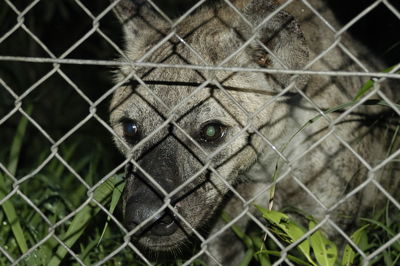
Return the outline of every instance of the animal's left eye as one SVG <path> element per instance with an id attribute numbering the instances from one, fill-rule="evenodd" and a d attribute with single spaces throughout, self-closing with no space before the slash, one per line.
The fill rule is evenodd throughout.
<path id="1" fill-rule="evenodd" d="M 120 122 L 122 122 L 123 135 L 126 141 L 132 144 L 134 144 L 140 140 L 140 135 L 139 126 L 137 122 L 131 119 L 124 119 Z"/>
<path id="2" fill-rule="evenodd" d="M 226 130 L 226 126 L 216 121 L 212 121 L 214 122 L 208 122 L 203 125 L 202 126 L 200 130 L 200 137 L 202 141 L 207 142 L 211 142 L 216 141 L 223 138 L 225 136 Z"/>

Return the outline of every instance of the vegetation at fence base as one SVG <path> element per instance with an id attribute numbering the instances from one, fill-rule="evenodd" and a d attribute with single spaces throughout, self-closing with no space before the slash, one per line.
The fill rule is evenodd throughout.
<path id="1" fill-rule="evenodd" d="M 48 231 L 50 227 L 41 216 L 18 192 L 14 192 L 12 179 L 2 171 L 0 175 L 0 201 L 4 201 L 0 210 L 0 245 L 12 258 L 17 259 L 24 254 L 32 247 L 40 243 L 21 263 L 28 265 L 44 265 L 77 264 L 73 256 L 55 239 L 54 235 L 64 242 L 85 264 L 91 264 L 104 258 L 124 243 L 124 234 L 93 202 L 78 210 L 74 216 L 59 225 L 53 233 Z M 296 265 L 362 265 L 362 257 L 352 245 L 348 244 L 338 247 L 324 235 L 320 228 L 311 234 L 306 233 L 315 227 L 317 222 L 310 218 L 308 228 L 303 228 L 283 212 L 271 211 L 259 208 L 271 232 L 285 245 L 297 243 L 287 254 L 283 254 L 275 242 L 268 236 L 264 242 L 265 233 L 261 230 L 254 232 L 246 232 L 235 226 L 231 226 L 237 236 L 242 240 L 246 250 L 241 266 L 256 263 L 262 265 L 271 265 L 283 256 Z M 80 183 L 75 175 L 57 158 L 53 158 L 42 170 L 19 185 L 18 190 L 31 200 L 47 218 L 52 225 L 63 219 L 69 214 L 76 211 L 88 198 L 88 189 Z M 400 233 L 400 214 L 397 208 L 387 204 L 386 208 L 376 213 L 373 218 L 361 218 L 359 228 L 355 230 L 351 236 L 352 241 L 362 251 L 368 255 Z M 75 172 L 80 173 L 84 180 L 89 186 L 93 186 L 102 176 L 96 176 L 102 165 L 106 164 L 107 158 L 101 145 L 96 146 L 85 156 L 76 156 L 81 142 L 77 141 L 59 148 L 61 156 Z M 23 115 L 16 128 L 14 137 L 7 152 L 0 151 L 0 160 L 7 168 L 12 176 L 24 176 L 32 171 L 20 167 L 24 144 L 26 149 L 27 129 L 31 126 Z M 113 212 L 121 195 L 122 185 L 120 176 L 114 176 L 94 191 L 93 197 Z M 372 265 L 398 265 L 400 261 L 400 239 L 371 259 Z M 106 263 L 113 266 L 126 263 L 144 265 L 130 248 L 125 248 Z M 42 163 L 50 153 L 44 149 L 35 157 L 36 165 Z M 0 265 L 7 265 L 10 261 L 4 256 L 0 256 Z M 25 110 L 29 114 L 34 111 L 29 105 Z M 391 145 L 388 155 L 395 151 L 395 147 Z M 179 265 L 182 261 L 173 261 L 170 265 Z M 392 143 L 396 142 L 397 133 L 395 132 Z M 202 261 L 196 261 L 193 265 L 202 265 Z M 229 217 L 223 216 L 228 221 Z M 350 106 L 350 103 L 342 108 Z"/>
<path id="2" fill-rule="evenodd" d="M 61 262 L 74 261 L 66 251 L 55 238 L 51 236 L 50 227 L 36 210 L 17 193 L 13 189 L 11 177 L 0 171 L 0 201 L 4 201 L 1 206 L 0 213 L 0 246 L 15 260 L 19 258 L 35 245 L 42 243 L 20 263 L 30 265 L 57 265 Z M 47 218 L 52 225 L 64 218 L 68 214 L 74 212 L 88 197 L 86 187 L 78 183 L 76 178 L 58 159 L 53 159 L 38 173 L 25 181 L 18 188 Z M 114 228 L 101 232 L 106 222 L 107 215 L 96 215 L 101 209 L 91 201 L 71 218 L 56 228 L 54 234 L 76 253 L 83 262 L 90 264 L 106 256 L 116 248 L 115 241 L 121 234 Z M 83 157 L 74 156 L 79 143 L 64 148 L 63 158 L 78 173 L 85 169 L 84 181 L 91 185 L 97 183 L 96 169 L 101 169 L 102 158 L 99 154 L 101 148 L 93 150 L 93 154 Z M 27 129 L 27 120 L 24 116 L 19 123 L 9 153 L 0 153 L 0 161 L 5 163 L 10 175 L 16 176 L 17 170 L 23 173 L 28 170 L 18 168 Z M 120 176 L 115 176 L 108 180 L 94 191 L 93 198 L 106 206 L 111 199 L 114 191 L 121 191 Z M 42 154 L 37 154 L 37 163 L 42 163 L 48 154 L 44 149 Z M 0 265 L 8 265 L 9 261 L 5 256 L 0 255 Z M 127 261 L 134 261 L 134 256 L 128 252 L 124 256 Z M 27 113 L 31 113 L 31 108 L 27 108 Z M 100 242 L 102 234 L 104 239 Z"/>
<path id="3" fill-rule="evenodd" d="M 100 207 L 92 201 L 82 207 L 89 197 L 87 188 L 80 183 L 75 175 L 59 160 L 54 158 L 38 173 L 23 182 L 18 188 L 46 217 L 53 226 L 72 212 L 74 216 L 57 226 L 54 232 L 49 231 L 50 226 L 37 211 L 18 194 L 13 189 L 13 181 L 8 175 L 0 171 L 0 199 L 2 203 L 0 207 L 0 246 L 15 260 L 25 256 L 19 265 L 78 265 L 74 257 L 67 250 L 54 236 L 58 237 L 84 264 L 90 265 L 101 260 L 124 244 L 124 234 L 118 227 Z M 100 145 L 96 146 L 91 143 L 95 148 L 85 156 L 77 156 L 80 142 L 75 142 L 65 147 L 60 147 L 62 157 L 71 168 L 77 173 L 82 173 L 83 180 L 91 187 L 99 181 L 102 176 L 96 176 L 107 162 L 108 158 Z M 19 177 L 18 173 L 29 174 L 32 170 L 20 168 L 20 160 L 23 156 L 23 149 L 27 147 L 27 132 L 30 127 L 26 117 L 22 117 L 19 122 L 9 151 L 0 150 L 0 162 L 4 163 L 10 174 Z M 121 174 L 112 176 L 94 190 L 91 197 L 101 204 L 122 221 L 121 215 L 116 211 L 124 184 Z M 104 264 L 106 265 L 145 265 L 130 247 L 126 247 Z M 37 166 L 45 160 L 49 152 L 44 149 L 34 159 Z M 10 260 L 0 252 L 0 265 L 10 265 Z M 182 261 L 176 260 L 166 265 L 182 265 Z M 205 265 L 201 260 L 195 260 L 192 265 Z M 28 114 L 32 112 L 32 106 L 25 109 Z M 34 250 L 29 249 L 38 244 Z"/>
<path id="4" fill-rule="evenodd" d="M 388 200 L 386 208 L 375 213 L 374 218 L 359 218 L 359 226 L 350 236 L 351 241 L 339 246 L 334 242 L 328 239 L 322 229 L 315 229 L 317 223 L 315 219 L 309 215 L 300 212 L 299 214 L 309 221 L 308 228 L 305 228 L 283 212 L 272 210 L 276 186 L 270 188 L 270 204 L 268 209 L 256 206 L 264 219 L 269 231 L 286 247 L 291 247 L 288 252 L 283 252 L 277 243 L 260 230 L 245 233 L 242 228 L 232 224 L 231 229 L 242 242 L 246 249 L 245 256 L 241 262 L 241 266 L 249 265 L 254 263 L 264 266 L 268 266 L 279 261 L 279 265 L 283 263 L 282 257 L 296 265 L 350 266 L 363 264 L 363 258 L 353 244 L 367 256 L 389 241 L 400 234 L 400 210 Z M 369 265 L 389 265 L 394 266 L 400 264 L 400 238 L 371 259 Z M 375 81 L 371 79 L 366 82 L 358 91 L 352 101 L 328 109 L 323 113 L 328 114 L 344 110 L 356 104 L 373 88 Z M 390 155 L 399 148 L 398 141 L 400 126 L 397 121 L 394 127 L 389 147 L 386 156 Z M 323 116 L 318 115 L 305 123 L 289 140 L 280 150 L 283 151 L 296 136 L 307 127 Z M 388 103 L 382 100 L 365 100 L 363 105 L 376 105 L 391 107 Z M 280 158 L 277 158 L 273 180 L 279 176 Z M 230 216 L 225 213 L 221 217 L 227 222 L 232 221 Z M 391 72 L 395 66 L 383 70 L 383 72 Z M 400 109 L 399 103 L 393 103 L 395 107 Z"/>
<path id="5" fill-rule="evenodd" d="M 389 241 L 400 232 L 400 212 L 394 211 L 395 207 L 388 205 L 385 208 L 376 213 L 374 217 L 370 219 L 364 218 L 359 219 L 359 227 L 349 236 L 353 243 L 346 242 L 339 246 L 332 241 L 328 239 L 323 230 L 319 228 L 312 233 L 307 233 L 316 227 L 317 223 L 312 217 L 308 216 L 309 222 L 309 228 L 304 228 L 301 224 L 297 223 L 286 214 L 278 211 L 272 211 L 256 206 L 264 218 L 269 232 L 273 234 L 280 243 L 287 247 L 297 242 L 287 253 L 282 251 L 275 241 L 260 230 L 253 230 L 247 233 L 241 228 L 233 224 L 231 228 L 236 235 L 242 242 L 246 250 L 245 255 L 240 264 L 241 266 L 254 265 L 270 266 L 278 261 L 285 265 L 282 257 L 289 261 L 295 265 L 351 266 L 356 265 L 363 265 L 363 258 L 353 246 L 354 243 L 367 256 Z M 378 254 L 374 256 L 368 265 L 380 265 L 395 266 L 400 264 L 400 240 L 397 240 L 388 247 Z M 231 221 L 231 217 L 225 212 L 222 217 L 227 222 Z M 395 212 L 395 216 L 390 214 Z"/>

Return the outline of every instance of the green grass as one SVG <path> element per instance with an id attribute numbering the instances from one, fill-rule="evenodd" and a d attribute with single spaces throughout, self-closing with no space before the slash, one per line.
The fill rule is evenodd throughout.
<path id="1" fill-rule="evenodd" d="M 44 242 L 25 259 L 22 264 L 33 265 L 59 265 L 61 261 L 68 264 L 73 261 L 66 251 L 54 237 L 46 238 L 49 234 L 50 225 L 46 223 L 45 219 L 28 204 L 19 194 L 15 193 L 1 205 L 0 216 L 0 244 L 12 258 L 17 259 L 30 248 L 42 240 Z M 77 179 L 60 161 L 54 158 L 38 173 L 21 184 L 19 189 L 47 218 L 52 225 L 76 210 L 88 198 L 87 194 L 88 190 Z M 106 256 L 118 247 L 116 240 L 123 244 L 121 232 L 113 224 L 103 231 L 107 216 L 104 212 L 99 213 L 100 208 L 91 202 L 85 206 L 70 219 L 63 223 L 55 229 L 55 234 L 78 255 L 81 260 L 88 264 L 95 262 Z M 102 177 L 97 175 L 97 169 L 101 169 L 101 165 L 106 158 L 98 155 L 105 152 L 100 149 L 95 149 L 84 157 L 77 156 L 76 152 L 79 142 L 67 147 L 60 147 L 65 161 L 78 173 L 84 173 L 83 178 L 91 187 Z M 19 177 L 29 172 L 29 169 L 19 169 L 19 161 L 23 156 L 23 149 L 26 148 L 27 118 L 22 118 L 19 123 L 8 156 L 3 152 L 0 159 L 6 166 L 11 175 Z M 94 198 L 108 208 L 112 197 L 114 208 L 120 195 L 113 196 L 113 191 L 122 191 L 121 182 L 121 175 L 114 175 L 94 191 Z M 13 191 L 12 179 L 1 171 L 0 176 L 0 201 Z M 123 262 L 122 256 L 131 261 L 133 260 L 132 252 L 127 251 L 110 260 L 110 265 L 118 259 Z M 50 153 L 44 149 L 36 158 L 38 166 Z M 0 258 L 0 265 L 6 265 L 10 263 L 3 254 Z M 31 113 L 31 108 L 27 108 L 27 112 Z M 102 242 L 99 240 L 103 234 Z"/>
<path id="2" fill-rule="evenodd" d="M 286 256 L 289 261 L 296 265 L 322 265 L 326 266 L 341 265 L 346 266 L 359 265 L 363 264 L 362 258 L 352 246 L 348 244 L 339 247 L 333 242 L 328 239 L 321 230 L 317 230 L 294 248 Z M 355 229 L 351 236 L 352 241 L 367 255 L 372 253 L 395 236 L 400 233 L 400 212 L 389 204 L 385 208 L 378 213 L 372 218 L 359 218 L 359 228 Z M 281 258 L 281 254 L 280 249 L 273 240 L 267 237 L 265 242 L 265 236 L 260 230 L 256 230 L 246 233 L 240 228 L 234 225 L 231 228 L 242 242 L 246 249 L 246 254 L 240 264 L 241 266 L 250 265 L 258 265 L 269 266 Z M 284 244 L 289 245 L 302 237 L 306 234 L 307 230 L 289 218 L 286 214 L 276 211 L 269 211 L 265 209 L 259 208 L 265 219 L 268 229 Z M 373 258 L 369 265 L 380 265 L 395 266 L 400 264 L 400 239 Z M 310 218 L 310 225 L 308 229 L 314 228 L 315 222 Z M 225 213 L 223 217 L 226 222 L 232 220 Z"/>
<path id="3" fill-rule="evenodd" d="M 20 186 L 20 190 L 39 208 L 53 225 L 75 210 L 87 199 L 87 189 L 77 181 L 75 176 L 58 160 L 54 158 L 43 170 Z M 123 232 L 111 221 L 106 229 L 107 217 L 92 201 L 70 219 L 56 228 L 55 233 L 67 246 L 71 248 L 85 264 L 92 264 L 107 256 L 123 243 Z M 49 226 L 40 215 L 16 193 L 2 204 L 0 215 L 0 244 L 15 260 L 31 247 L 49 235 Z M 348 245 L 344 246 L 342 251 L 335 251 L 340 248 L 327 239 L 321 231 L 317 231 L 302 242 L 287 255 L 288 260 L 297 265 L 357 265 L 361 263 L 360 256 Z M 350 236 L 356 245 L 368 255 L 400 232 L 400 212 L 388 203 L 385 209 L 375 214 L 374 218 L 359 218 L 359 228 Z M 264 242 L 264 234 L 261 230 L 246 232 L 235 226 L 231 227 L 245 246 L 246 252 L 241 265 L 259 264 L 264 265 L 272 265 L 281 255 L 275 243 L 269 237 Z M 23 261 L 21 265 L 77 265 L 74 258 L 51 236 L 46 240 Z M 288 245 L 302 237 L 307 231 L 283 213 L 260 208 L 268 226 L 277 238 Z M 101 156 L 97 156 L 99 151 L 95 149 L 83 158 L 79 158 L 76 153 L 79 142 L 63 148 L 63 157 L 75 171 L 85 173 L 84 180 L 92 187 L 100 177 L 95 174 L 102 162 Z M 18 168 L 27 128 L 27 120 L 23 117 L 19 123 L 8 156 L 2 156 L 1 161 L 6 163 L 7 168 L 13 176 L 19 171 L 24 172 Z M 115 175 L 94 191 L 94 198 L 113 211 L 121 194 L 123 183 L 120 175 Z M 400 261 L 400 241 L 396 241 L 373 259 L 373 265 L 398 265 Z M 107 265 L 121 265 L 128 262 L 135 265 L 143 265 L 130 249 L 126 248 L 107 262 Z M 0 176 L 0 200 L 12 191 L 12 180 L 3 173 Z M 39 163 L 49 155 L 44 151 L 36 157 Z M 0 265 L 6 265 L 10 263 L 5 256 L 0 256 Z M 315 226 L 315 222 L 310 219 L 309 230 Z M 231 219 L 225 215 L 223 217 L 227 222 Z M 177 261 L 171 264 L 179 265 L 181 261 Z M 285 227 L 279 222 L 285 220 Z M 201 261 L 194 264 L 200 265 Z"/>
<path id="4" fill-rule="evenodd" d="M 29 249 L 41 241 L 41 245 L 22 260 L 21 265 L 79 265 L 71 255 L 49 232 L 50 226 L 41 215 L 32 208 L 17 192 L 0 206 L 0 244 L 12 258 L 17 259 Z M 54 157 L 36 175 L 19 185 L 18 191 L 30 199 L 49 221 L 53 225 L 78 209 L 88 198 L 88 190 L 62 162 Z M 54 234 L 60 239 L 86 264 L 92 264 L 106 257 L 123 243 L 124 234 L 93 201 L 84 206 L 72 217 L 55 228 Z M 360 255 L 349 245 L 339 247 L 327 238 L 321 230 L 317 230 L 289 252 L 286 258 L 296 265 L 358 265 L 362 263 Z M 359 228 L 354 230 L 351 238 L 365 254 L 370 254 L 400 232 L 400 212 L 388 202 L 386 208 L 377 213 L 371 218 L 359 218 Z M 82 155 L 82 141 L 78 139 L 59 147 L 59 154 L 83 179 L 91 187 L 111 169 L 110 165 L 104 167 L 110 159 L 102 145 L 90 144 L 94 148 Z M 50 155 L 49 149 L 41 149 L 33 161 L 25 158 L 24 149 L 28 149 L 29 123 L 23 115 L 17 124 L 8 152 L 0 151 L 0 160 L 6 167 L 11 175 L 19 178 L 29 173 Z M 281 257 L 280 248 L 270 239 L 266 238 L 262 230 L 247 232 L 234 225 L 232 229 L 244 245 L 246 252 L 240 265 L 258 264 L 263 265 L 271 265 Z M 304 228 L 296 223 L 284 213 L 259 208 L 269 229 L 283 243 L 289 245 L 302 237 L 315 226 L 316 222 L 310 217 L 308 228 Z M 118 211 L 114 213 L 123 188 L 122 173 L 111 177 L 94 191 L 93 198 L 107 208 L 121 220 Z M 373 258 L 372 265 L 398 265 L 400 261 L 400 240 L 396 242 Z M 136 265 L 143 265 L 130 248 L 125 248 L 105 264 L 116 265 L 128 263 Z M 13 180 L 1 170 L 0 175 L 0 201 L 13 192 Z M 344 109 L 352 105 L 372 88 L 373 82 L 362 88 L 353 101 L 326 111 L 328 113 Z M 396 150 L 395 144 L 398 136 L 398 126 L 394 133 L 387 155 Z M 6 265 L 10 263 L 5 256 L 0 256 L 0 265 Z M 375 101 L 365 103 L 387 106 L 385 102 Z M 321 117 L 317 116 L 304 125 L 301 130 Z M 32 114 L 32 106 L 26 106 L 27 114 Z M 224 214 L 223 219 L 228 222 L 231 218 Z M 196 261 L 193 265 L 201 265 L 201 261 Z M 180 265 L 179 260 L 170 265 Z"/>
<path id="5" fill-rule="evenodd" d="M 11 197 L 7 196 L 13 191 L 13 180 L 5 173 L 0 170 L 0 201 L 7 198 L 0 208 L 0 245 L 14 260 L 18 259 L 37 243 L 42 243 L 19 263 L 19 265 L 79 265 L 70 253 L 57 241 L 56 236 L 77 255 L 84 264 L 90 265 L 106 257 L 116 249 L 124 244 L 124 232 L 92 201 L 82 206 L 88 198 L 88 190 L 66 166 L 56 158 L 52 158 L 45 167 L 36 174 L 19 185 L 19 191 L 29 199 L 46 217 L 49 223 L 16 192 Z M 59 146 L 59 154 L 75 172 L 79 174 L 91 188 L 114 167 L 107 165 L 110 159 L 102 146 L 94 143 L 85 143 L 94 148 L 82 156 L 80 146 L 84 144 L 82 140 Z M 19 121 L 10 148 L 9 152 L 0 152 L 0 162 L 4 163 L 10 174 L 18 179 L 31 172 L 39 165 L 50 155 L 50 151 L 44 148 L 33 160 L 26 160 L 25 152 L 29 147 L 28 135 L 32 129 L 26 118 L 22 117 Z M 122 222 L 122 218 L 118 210 L 118 205 L 124 185 L 123 174 L 119 173 L 111 177 L 93 191 L 93 198 L 116 216 L 118 220 Z M 145 265 L 130 248 L 126 247 L 104 265 Z M 51 227 L 72 213 L 74 215 L 56 227 L 53 234 L 48 233 Z M 1 253 L 0 258 L 0 265 L 7 265 L 11 262 Z M 172 261 L 169 265 L 181 265 L 181 261 Z M 200 260 L 196 260 L 192 265 L 203 265 Z M 31 113 L 32 108 L 28 107 L 26 112 Z"/>

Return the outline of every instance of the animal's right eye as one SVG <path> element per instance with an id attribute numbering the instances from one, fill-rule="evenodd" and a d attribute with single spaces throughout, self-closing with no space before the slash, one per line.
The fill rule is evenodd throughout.
<path id="1" fill-rule="evenodd" d="M 139 126 L 137 122 L 131 119 L 123 119 L 122 121 L 123 135 L 126 141 L 132 144 L 133 144 L 139 141 L 140 137 L 140 133 Z"/>
<path id="2" fill-rule="evenodd" d="M 213 142 L 217 141 L 221 139 L 225 136 L 226 127 L 221 123 L 217 121 L 213 121 L 203 124 L 200 130 L 200 139 L 204 142 Z"/>

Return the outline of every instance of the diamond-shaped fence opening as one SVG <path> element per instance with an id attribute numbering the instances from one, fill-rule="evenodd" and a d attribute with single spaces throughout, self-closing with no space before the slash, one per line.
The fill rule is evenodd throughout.
<path id="1" fill-rule="evenodd" d="M 173 0 L 57 1 L 44 0 L 20 1 L 0 0 L 0 171 L 0 265 L 95 265 L 134 264 L 235 265 L 241 264 L 282 265 L 397 265 L 400 261 L 400 204 L 397 191 L 400 185 L 398 159 L 400 154 L 399 135 L 400 40 L 397 33 L 400 26 L 400 5 L 395 1 L 371 0 L 360 3 L 337 1 L 328 4 L 321 0 Z"/>

